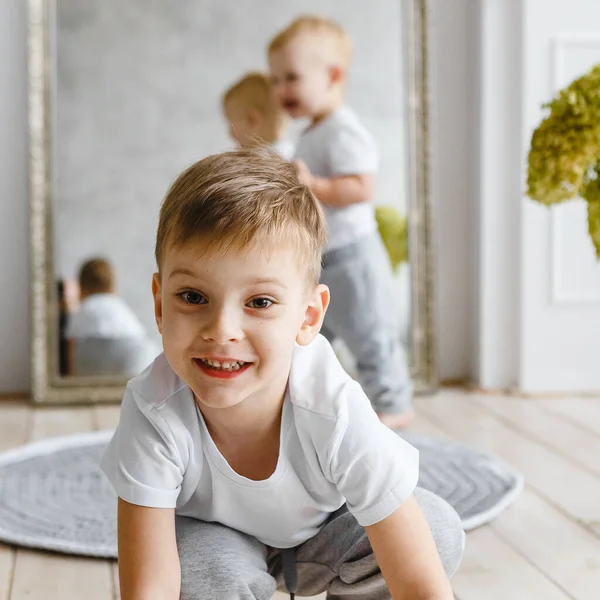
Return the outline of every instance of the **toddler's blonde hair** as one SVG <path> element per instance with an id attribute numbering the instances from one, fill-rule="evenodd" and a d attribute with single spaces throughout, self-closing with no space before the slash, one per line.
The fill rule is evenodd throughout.
<path id="1" fill-rule="evenodd" d="M 268 55 L 284 47 L 294 40 L 302 36 L 307 35 L 323 40 L 326 44 L 324 51 L 329 59 L 337 59 L 346 70 L 351 63 L 353 45 L 351 37 L 342 26 L 333 20 L 319 16 L 305 15 L 296 19 L 272 39 L 268 47 Z"/>
<path id="2" fill-rule="evenodd" d="M 270 79 L 266 74 L 258 71 L 246 74 L 225 91 L 223 98 L 223 108 L 231 101 L 242 107 L 256 109 L 264 118 L 265 131 L 263 135 L 265 142 L 274 143 L 283 136 L 288 122 L 288 117 L 272 93 Z"/>
<path id="3" fill-rule="evenodd" d="M 306 269 L 310 285 L 316 285 L 320 280 L 322 251 L 326 243 L 326 224 L 322 208 L 308 187 L 299 182 L 294 166 L 264 147 L 222 153 L 208 157 L 191 166 L 179 176 L 169 189 L 161 208 L 157 233 L 155 256 L 160 271 L 167 249 L 181 247 L 192 241 L 202 242 L 205 251 L 245 250 L 250 247 L 263 247 L 269 251 L 292 245 L 298 253 L 299 264 Z"/>

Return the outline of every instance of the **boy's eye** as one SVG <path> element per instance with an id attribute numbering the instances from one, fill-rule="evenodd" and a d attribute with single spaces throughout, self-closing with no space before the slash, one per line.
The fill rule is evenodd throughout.
<path id="1" fill-rule="evenodd" d="M 192 291 L 187 291 L 179 293 L 178 295 L 185 303 L 193 305 L 198 305 L 206 303 L 206 299 L 203 295 L 198 292 Z"/>
<path id="2" fill-rule="evenodd" d="M 251 308 L 260 309 L 264 309 L 268 308 L 273 305 L 273 301 L 268 298 L 260 297 L 262 298 L 256 298 L 250 301 L 248 304 Z"/>

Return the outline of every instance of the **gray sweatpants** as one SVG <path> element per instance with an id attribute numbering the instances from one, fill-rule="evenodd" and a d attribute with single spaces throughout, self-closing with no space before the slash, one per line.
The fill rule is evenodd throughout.
<path id="1" fill-rule="evenodd" d="M 268 547 L 252 537 L 219 524 L 206 522 L 184 517 L 176 517 L 177 541 L 182 574 L 181 600 L 270 600 L 277 589 L 283 589 L 282 551 Z M 298 576 L 298 596 L 312 596 L 327 591 L 329 600 L 383 600 L 391 597 L 373 554 L 366 532 L 344 506 L 333 514 L 317 534 L 296 549 Z M 464 548 L 464 535 L 458 515 L 444 500 L 418 487 L 414 494 L 429 524 L 447 575 L 451 577 L 460 564 Z"/>
<path id="2" fill-rule="evenodd" d="M 359 381 L 376 411 L 381 414 L 400 414 L 411 410 L 413 388 L 404 352 L 400 340 L 396 304 L 393 297 L 393 276 L 389 259 L 378 232 L 374 232 L 347 246 L 324 253 L 321 282 L 331 289 L 331 301 L 325 316 L 322 332 L 330 341 L 341 337 L 355 359 Z"/>

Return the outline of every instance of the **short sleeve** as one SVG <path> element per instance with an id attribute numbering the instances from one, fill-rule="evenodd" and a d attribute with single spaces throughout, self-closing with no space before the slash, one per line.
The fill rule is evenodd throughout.
<path id="1" fill-rule="evenodd" d="M 391 514 L 411 496 L 417 484 L 419 472 L 418 451 L 396 433 L 380 422 L 364 392 L 359 388 L 347 389 L 347 414 L 342 416 L 343 427 L 337 448 L 333 448 L 330 466 L 332 481 L 346 500 L 348 508 L 362 526 L 367 526 L 377 523 Z"/>
<path id="2" fill-rule="evenodd" d="M 101 468 L 112 484 L 118 496 L 129 503 L 147 507 L 164 508 L 175 508 L 181 487 L 185 468 L 181 461 L 177 447 L 167 424 L 156 409 L 149 405 L 143 405 L 144 411 L 139 407 L 135 397 L 136 392 L 128 387 L 125 393 L 121 408 L 119 424 L 101 460 Z M 138 400 L 143 403 L 143 399 Z"/>
<path id="3" fill-rule="evenodd" d="M 369 133 L 361 128 L 345 125 L 338 128 L 331 136 L 328 146 L 328 152 L 329 168 L 332 176 L 371 174 L 376 173 L 378 166 L 378 157 L 375 142 Z"/>

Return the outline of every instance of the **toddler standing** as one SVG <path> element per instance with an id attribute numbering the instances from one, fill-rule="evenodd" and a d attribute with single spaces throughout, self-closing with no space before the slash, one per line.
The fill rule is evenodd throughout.
<path id="1" fill-rule="evenodd" d="M 272 84 L 281 106 L 294 118 L 309 118 L 311 123 L 299 140 L 295 156 L 299 177 L 312 191 L 325 208 L 329 240 L 323 258 L 322 282 L 331 289 L 331 300 L 322 331 L 331 340 L 338 337 L 344 341 L 356 360 L 359 380 L 382 421 L 392 428 L 405 427 L 412 419 L 412 384 L 400 340 L 399 329 L 394 317 L 393 276 L 389 260 L 377 230 L 373 200 L 373 186 L 377 165 L 377 153 L 374 141 L 357 116 L 344 102 L 345 90 L 352 45 L 348 34 L 335 22 L 317 17 L 300 17 L 271 41 L 268 50 Z"/>

